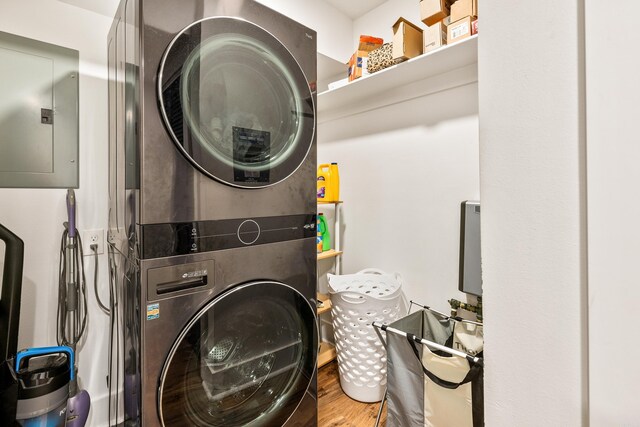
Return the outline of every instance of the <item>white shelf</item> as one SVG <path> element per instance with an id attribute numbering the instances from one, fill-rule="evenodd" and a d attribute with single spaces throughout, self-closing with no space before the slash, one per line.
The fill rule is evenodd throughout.
<path id="1" fill-rule="evenodd" d="M 332 307 L 330 296 L 326 294 L 317 293 L 317 300 L 322 303 L 322 307 L 318 307 L 317 310 L 317 314 L 320 315 L 330 311 Z"/>
<path id="2" fill-rule="evenodd" d="M 339 88 L 323 92 L 318 95 L 317 109 L 319 122 L 325 121 L 326 118 L 332 119 L 342 115 L 353 114 L 367 109 L 367 101 L 375 98 L 378 102 L 377 108 L 384 104 L 384 98 L 388 99 L 387 104 L 401 102 L 397 95 L 384 97 L 384 95 L 401 87 L 414 84 L 423 80 L 469 66 L 476 65 L 473 71 L 475 80 L 477 80 L 477 53 L 478 35 L 469 38 L 422 55 L 367 76 L 358 79 L 346 85 Z M 413 88 L 401 95 L 409 100 L 416 92 Z"/>
<path id="3" fill-rule="evenodd" d="M 332 258 L 342 255 L 344 253 L 341 251 L 337 251 L 334 249 L 330 249 L 330 250 L 322 252 L 317 254 L 317 260 L 320 260 Z"/>

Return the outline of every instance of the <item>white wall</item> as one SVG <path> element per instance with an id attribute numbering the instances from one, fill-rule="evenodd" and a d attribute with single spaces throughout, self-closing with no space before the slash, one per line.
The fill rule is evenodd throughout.
<path id="1" fill-rule="evenodd" d="M 640 82 L 637 71 L 640 67 L 640 57 L 637 53 L 640 42 L 640 34 L 635 28 L 635 17 L 640 14 L 640 2 L 619 2 L 613 9 L 601 1 L 587 0 L 585 4 L 586 53 L 588 195 L 589 271 L 589 355 L 590 425 L 594 427 L 638 425 L 637 405 L 640 394 L 640 372 L 632 357 L 640 352 L 640 342 L 635 328 L 637 313 L 632 307 L 640 298 L 637 267 L 640 256 L 638 245 L 640 234 L 637 222 L 640 217 L 640 200 L 637 195 L 640 178 L 640 143 L 637 126 L 640 115 Z M 602 17 L 606 15 L 615 25 L 615 31 L 602 25 Z"/>
<path id="2" fill-rule="evenodd" d="M 317 32 L 317 48 L 319 52 L 338 61 L 345 63 L 353 53 L 351 48 L 352 40 L 352 20 L 332 5 L 321 0 L 256 0 L 259 2 L 303 24 Z"/>
<path id="3" fill-rule="evenodd" d="M 3 0 L 0 16 L 0 30 L 78 50 L 80 54 L 80 76 L 79 85 L 80 107 L 80 189 L 76 191 L 78 203 L 78 229 L 106 228 L 107 218 L 107 129 L 106 36 L 110 23 L 108 18 L 57 1 L 45 0 Z M 60 238 L 66 218 L 65 197 L 66 191 L 61 189 L 0 189 L 0 222 L 23 239 L 25 246 L 24 274 L 20 324 L 19 347 L 56 345 L 56 310 Z M 87 425 L 96 425 L 107 417 L 105 376 L 107 372 L 108 334 L 108 317 L 100 311 L 95 301 L 93 290 L 93 257 L 85 257 L 89 303 L 88 334 L 79 354 L 79 375 L 81 384 L 92 396 L 92 413 Z M 104 300 L 108 299 L 107 269 L 106 256 L 99 256 L 99 284 Z"/>
<path id="4" fill-rule="evenodd" d="M 448 82 L 452 88 L 363 113 L 319 123 L 318 132 L 318 163 L 339 162 L 344 229 L 343 244 L 343 273 L 354 273 L 364 268 L 373 267 L 402 274 L 405 282 L 404 289 L 406 297 L 446 312 L 450 309 L 446 300 L 452 298 L 464 299 L 465 295 L 458 292 L 458 272 L 460 203 L 465 200 L 477 200 L 479 196 L 477 85 L 472 79 L 458 85 Z M 327 272 L 326 260 L 319 271 Z M 451 74 L 450 79 L 460 78 Z"/>
<path id="5" fill-rule="evenodd" d="M 369 35 L 383 38 L 384 42 L 391 42 L 393 37 L 392 25 L 396 22 L 399 17 L 403 17 L 420 28 L 427 29 L 426 25 L 421 22 L 420 17 L 420 12 L 419 1 L 413 0 L 389 0 L 372 10 L 362 17 L 354 21 L 353 26 L 352 44 L 353 48 L 352 50 L 355 51 L 358 41 L 360 35 Z"/>
<path id="6" fill-rule="evenodd" d="M 586 253 L 583 84 L 581 0 L 563 1 L 542 0 L 537 2 L 484 2 L 481 9 L 481 33 L 479 41 L 480 189 L 482 197 L 482 239 L 485 328 L 485 413 L 487 426 L 574 426 L 587 424 Z"/>

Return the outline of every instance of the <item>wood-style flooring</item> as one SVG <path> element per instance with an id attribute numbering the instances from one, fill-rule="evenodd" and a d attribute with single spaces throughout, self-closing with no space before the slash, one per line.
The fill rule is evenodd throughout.
<path id="1" fill-rule="evenodd" d="M 363 403 L 352 399 L 343 392 L 340 386 L 339 376 L 337 362 L 333 361 L 319 369 L 318 374 L 318 427 L 373 427 L 379 410 L 379 403 Z M 380 426 L 386 426 L 386 403 L 382 414 Z"/>

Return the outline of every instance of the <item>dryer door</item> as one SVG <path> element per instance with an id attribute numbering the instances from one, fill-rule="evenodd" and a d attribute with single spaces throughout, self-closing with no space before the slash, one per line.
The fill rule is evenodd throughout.
<path id="1" fill-rule="evenodd" d="M 302 295 L 290 286 L 274 282 L 253 282 L 235 288 L 210 302 L 187 325 L 170 351 L 161 374 L 158 401 L 159 413 L 163 426 L 268 426 L 283 425 L 299 405 L 311 382 L 316 364 L 317 333 L 314 309 Z"/>
<path id="2" fill-rule="evenodd" d="M 301 165 L 309 152 L 313 141 L 315 128 L 314 101 L 307 79 L 294 57 L 278 39 L 261 27 L 239 18 L 214 17 L 199 21 L 182 30 L 172 41 L 163 55 L 158 76 L 158 95 L 161 113 L 168 131 L 177 146 L 194 166 L 211 177 L 233 186 L 251 188 L 268 186 L 287 178 Z"/>

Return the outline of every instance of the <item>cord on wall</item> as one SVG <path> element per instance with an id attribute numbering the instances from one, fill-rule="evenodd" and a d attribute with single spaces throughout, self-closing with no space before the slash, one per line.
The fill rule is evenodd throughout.
<path id="1" fill-rule="evenodd" d="M 90 244 L 90 248 L 93 252 L 95 264 L 94 262 L 94 290 L 97 302 L 100 308 L 105 314 L 110 315 L 111 311 L 102 302 L 98 290 L 98 254 L 97 252 L 98 248 L 98 244 Z"/>

